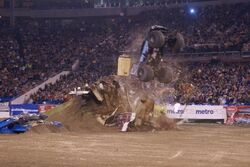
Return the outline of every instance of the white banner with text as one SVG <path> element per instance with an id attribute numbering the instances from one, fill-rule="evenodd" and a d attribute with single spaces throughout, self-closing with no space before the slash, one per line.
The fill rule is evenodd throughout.
<path id="1" fill-rule="evenodd" d="M 222 106 L 200 105 L 181 105 L 176 108 L 176 106 L 172 105 L 167 105 L 166 108 L 166 113 L 169 118 L 178 119 L 195 119 L 214 120 L 222 120 L 222 118 L 225 122 L 227 120 L 227 116 L 226 109 Z"/>

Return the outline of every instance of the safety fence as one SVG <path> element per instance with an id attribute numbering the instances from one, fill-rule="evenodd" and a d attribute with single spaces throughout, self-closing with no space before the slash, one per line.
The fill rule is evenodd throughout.
<path id="1" fill-rule="evenodd" d="M 250 57 L 250 51 L 243 51 L 245 52 L 237 51 L 226 51 L 224 52 L 221 51 L 217 52 L 207 52 L 187 53 L 171 54 L 167 54 L 167 56 L 172 57 L 178 56 L 179 57 L 191 58 L 204 57 L 214 57 L 212 56 L 221 57 L 225 56 L 228 57 L 235 57 L 239 56 L 244 57 Z"/>
<path id="2" fill-rule="evenodd" d="M 50 104 L 39 104 L 41 105 L 35 104 L 16 104 L 12 105 L 8 103 L 10 102 L 6 102 L 4 103 L 0 103 L 0 118 L 7 118 L 9 117 L 18 115 L 23 114 L 34 114 L 43 113 L 47 111 L 56 107 L 58 105 Z"/>
<path id="3" fill-rule="evenodd" d="M 245 123 L 250 123 L 250 106 L 234 106 L 212 105 L 182 105 L 179 104 L 175 105 L 155 105 L 155 112 L 162 111 L 170 118 L 174 119 L 197 120 L 220 120 L 227 124 L 231 124 L 238 123 L 236 124 Z M 6 118 L 17 115 L 22 114 L 32 114 L 43 113 L 58 106 L 53 104 L 16 104 L 12 105 L 8 102 L 0 103 L 0 118 Z"/>

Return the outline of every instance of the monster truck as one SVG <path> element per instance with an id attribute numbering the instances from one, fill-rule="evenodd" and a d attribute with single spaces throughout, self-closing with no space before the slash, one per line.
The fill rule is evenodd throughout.
<path id="1" fill-rule="evenodd" d="M 144 41 L 141 48 L 140 57 L 140 63 L 137 72 L 138 78 L 142 81 L 147 82 L 154 79 L 155 78 L 157 78 L 159 82 L 164 83 L 170 83 L 172 80 L 173 76 L 173 72 L 170 67 L 166 66 L 163 66 L 161 62 L 164 51 L 164 50 L 169 49 L 173 52 L 179 52 L 184 46 L 184 39 L 182 35 L 180 33 L 176 32 L 169 32 L 167 28 L 162 26 L 155 25 L 150 28 L 150 29 L 145 40 Z"/>

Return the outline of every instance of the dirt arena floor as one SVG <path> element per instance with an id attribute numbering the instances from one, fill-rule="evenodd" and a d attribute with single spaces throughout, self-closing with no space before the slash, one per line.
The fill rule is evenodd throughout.
<path id="1" fill-rule="evenodd" d="M 28 133 L 20 135 L 0 135 L 0 166 L 3 167 L 124 167 L 185 167 L 250 167 L 250 127 L 233 127 L 218 125 L 182 125 L 179 130 L 174 130 L 162 132 L 133 132 L 129 133 L 113 132 L 101 133 L 103 132 L 87 133 L 48 133 L 42 134 L 32 133 Z"/>

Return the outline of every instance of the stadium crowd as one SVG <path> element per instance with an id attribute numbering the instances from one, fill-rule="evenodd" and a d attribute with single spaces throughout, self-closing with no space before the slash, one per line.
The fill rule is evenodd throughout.
<path id="1" fill-rule="evenodd" d="M 102 76 L 110 75 L 115 73 L 117 58 L 122 50 L 126 49 L 129 44 L 135 40 L 131 37 L 131 33 L 142 31 L 151 25 L 158 24 L 166 26 L 170 30 L 176 30 L 184 34 L 187 46 L 182 51 L 191 53 L 198 52 L 231 51 L 245 51 L 249 50 L 250 37 L 249 38 L 250 14 L 250 4 L 232 4 L 234 5 L 211 6 L 196 9 L 197 13 L 192 15 L 184 8 L 176 8 L 165 10 L 161 10 L 146 12 L 134 17 L 121 17 L 93 19 L 54 20 L 33 20 L 21 19 L 17 21 L 17 26 L 14 30 L 1 23 L 0 33 L 0 97 L 7 96 L 18 96 L 46 80 L 50 77 L 64 70 L 71 70 L 73 64 L 77 59 L 80 62 L 79 67 L 73 70 L 72 74 L 62 77 L 55 85 L 47 85 L 45 89 L 39 91 L 31 97 L 30 102 L 39 103 L 52 100 L 64 101 L 67 97 L 68 92 L 86 83 L 92 83 Z M 198 95 L 194 97 L 183 97 L 179 96 L 179 100 L 185 103 L 217 104 L 226 101 L 226 103 L 249 103 L 249 65 L 234 64 L 231 66 L 220 64 L 202 64 L 198 65 L 189 65 L 192 72 L 190 78 L 192 83 L 197 90 Z M 225 77 L 220 82 L 216 82 L 214 72 Z M 200 75 L 196 72 L 201 70 L 204 75 Z"/>
<path id="2" fill-rule="evenodd" d="M 220 105 L 229 104 L 250 104 L 250 63 L 231 63 L 213 62 L 208 63 L 199 63 L 185 64 L 183 70 L 182 76 L 176 85 L 177 95 L 177 101 L 183 104 L 211 104 L 215 105 L 222 104 Z M 182 87 L 186 84 L 191 84 L 191 93 L 187 93 L 186 90 L 187 88 Z"/>
<path id="3" fill-rule="evenodd" d="M 76 9 L 97 8 L 119 8 L 123 6 L 130 7 L 164 7 L 171 4 L 184 3 L 196 2 L 205 1 L 210 1 L 208 0 L 41 0 L 17 0 L 19 1 L 15 1 L 15 8 L 22 8 L 43 9 Z M 9 0 L 0 0 L 0 8 L 8 8 L 12 5 L 11 4 Z"/>

